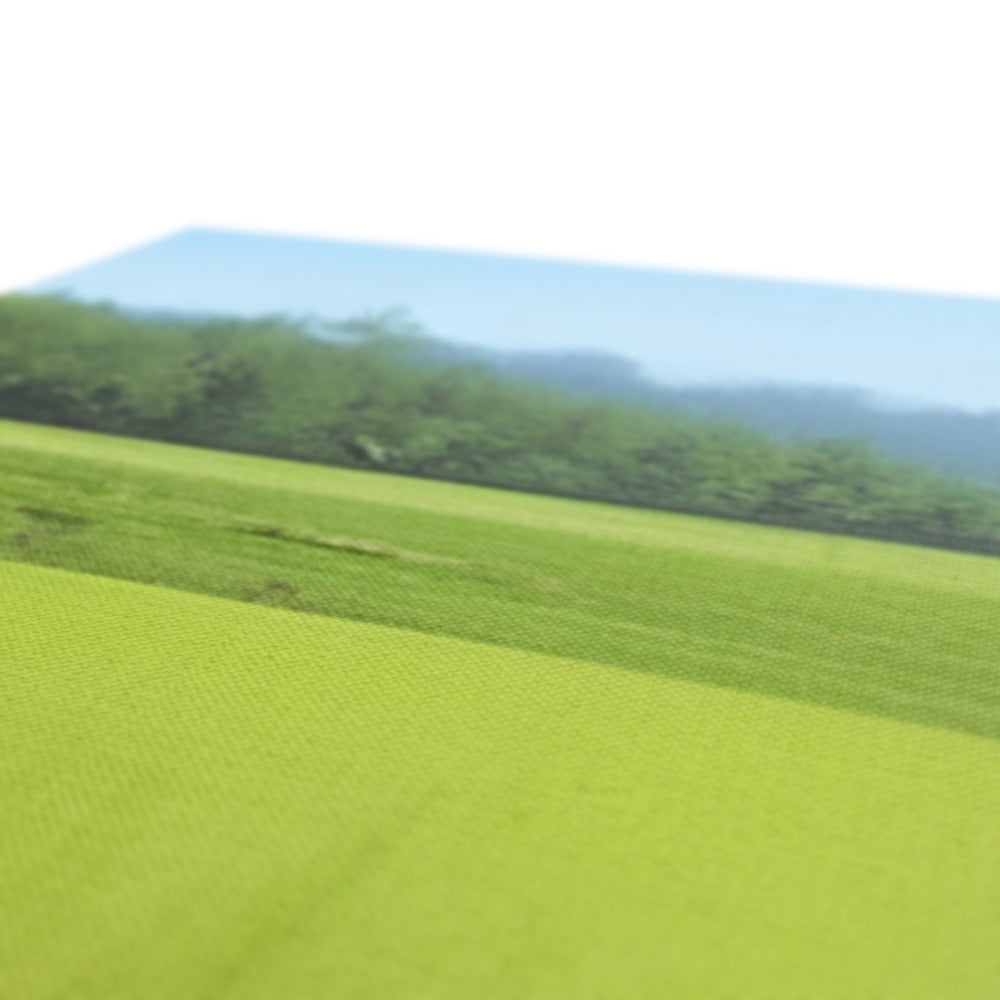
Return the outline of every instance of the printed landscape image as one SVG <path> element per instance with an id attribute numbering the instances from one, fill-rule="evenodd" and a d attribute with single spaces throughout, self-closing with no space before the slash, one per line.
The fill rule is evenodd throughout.
<path id="1" fill-rule="evenodd" d="M 0 886 L 0 995 L 16 997 L 381 997 L 980 998 L 1000 994 L 1000 385 L 1000 302 L 192 230 L 0 299 Z"/>

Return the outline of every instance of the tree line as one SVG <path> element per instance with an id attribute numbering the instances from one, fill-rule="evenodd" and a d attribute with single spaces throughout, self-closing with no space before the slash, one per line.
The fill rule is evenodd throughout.
<path id="1" fill-rule="evenodd" d="M 732 420 L 699 417 L 639 401 L 588 397 L 477 361 L 458 361 L 433 338 L 392 314 L 332 322 L 276 316 L 251 319 L 136 313 L 108 304 L 88 304 L 57 296 L 11 295 L 0 298 L 0 417 L 358 468 L 369 469 L 980 552 L 1000 555 L 1000 490 L 885 456 L 861 438 L 794 441 L 775 439 Z"/>

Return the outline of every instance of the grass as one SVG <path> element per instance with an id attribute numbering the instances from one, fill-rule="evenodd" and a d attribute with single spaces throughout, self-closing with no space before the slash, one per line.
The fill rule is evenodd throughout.
<path id="1" fill-rule="evenodd" d="M 605 664 L 663 676 L 689 679 L 1000 738 L 1000 686 L 996 682 L 1000 645 L 1000 559 L 362 472 L 0 421 L 0 559 L 49 566 Z"/>
<path id="2" fill-rule="evenodd" d="M 599 664 L 10 562 L 0 562 L 0 790 L 0 996 L 95 998 L 431 998 L 435 1000 L 642 997 L 845 1000 L 976 1000 L 998 995 L 1000 743 L 977 737 Z"/>

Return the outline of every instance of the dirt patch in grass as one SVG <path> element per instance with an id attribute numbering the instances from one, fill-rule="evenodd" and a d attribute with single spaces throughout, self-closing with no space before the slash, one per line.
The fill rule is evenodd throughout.
<path id="1" fill-rule="evenodd" d="M 64 529 L 82 527 L 92 522 L 90 518 L 41 506 L 22 505 L 15 508 L 17 512 L 27 516 L 36 523 L 60 527 Z"/>
<path id="2" fill-rule="evenodd" d="M 7 540 L 7 545 L 12 548 L 22 548 L 37 541 L 81 529 L 92 523 L 90 518 L 42 506 L 20 505 L 14 510 L 28 519 L 29 526 L 11 535 Z"/>
<path id="3" fill-rule="evenodd" d="M 231 530 L 313 547 L 333 550 L 356 555 L 395 560 L 409 563 L 433 565 L 467 565 L 465 560 L 402 549 L 379 541 L 323 534 L 273 524 L 253 518 L 238 518 L 229 526 Z"/>
<path id="4" fill-rule="evenodd" d="M 272 579 L 244 596 L 243 599 L 250 602 L 281 606 L 296 597 L 300 593 L 300 588 L 292 582 L 282 579 Z"/>

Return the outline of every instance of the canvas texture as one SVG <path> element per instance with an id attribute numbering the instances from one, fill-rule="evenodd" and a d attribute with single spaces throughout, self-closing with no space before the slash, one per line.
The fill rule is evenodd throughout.
<path id="1" fill-rule="evenodd" d="M 697 1000 L 985 1000 L 1000 994 L 1000 398 L 983 373 L 1000 350 L 1000 303 L 199 231 L 182 234 L 0 300 L 0 998 L 673 998 Z"/>

